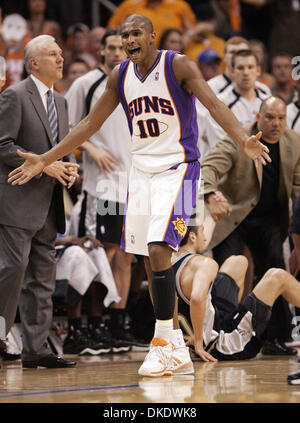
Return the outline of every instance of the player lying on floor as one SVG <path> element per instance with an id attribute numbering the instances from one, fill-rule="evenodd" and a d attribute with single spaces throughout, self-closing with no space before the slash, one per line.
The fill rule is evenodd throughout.
<path id="1" fill-rule="evenodd" d="M 259 352 L 263 343 L 264 332 L 271 315 L 272 306 L 280 294 L 290 303 L 300 307 L 300 284 L 291 274 L 282 269 L 272 268 L 268 270 L 250 294 L 239 303 L 245 275 L 247 268 L 247 259 L 243 256 L 232 256 L 225 262 L 219 270 L 216 262 L 211 258 L 201 255 L 208 243 L 204 234 L 204 225 L 195 226 L 188 226 L 187 233 L 182 241 L 179 252 L 174 254 L 172 263 L 176 276 L 176 289 L 178 297 L 178 313 L 183 314 L 193 327 L 194 338 L 190 343 L 194 345 L 195 351 L 204 361 L 233 360 L 249 359 L 255 357 Z M 208 215 L 208 220 L 211 231 L 215 227 L 212 218 Z"/>

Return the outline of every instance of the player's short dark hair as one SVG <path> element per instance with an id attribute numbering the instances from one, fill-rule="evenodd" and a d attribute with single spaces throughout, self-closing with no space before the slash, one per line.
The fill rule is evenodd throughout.
<path id="1" fill-rule="evenodd" d="M 290 53 L 283 51 L 282 51 L 275 53 L 272 57 L 270 63 L 271 61 L 271 66 L 272 68 L 275 59 L 279 57 L 283 57 L 287 58 L 291 61 L 293 57 Z"/>
<path id="2" fill-rule="evenodd" d="M 248 57 L 252 56 L 255 58 L 257 66 L 258 64 L 259 66 L 259 61 L 257 57 L 253 52 L 252 50 L 248 49 L 244 49 L 242 50 L 238 50 L 237 52 L 233 53 L 232 58 L 232 67 L 236 66 L 235 65 L 236 59 L 238 57 Z"/>
<path id="3" fill-rule="evenodd" d="M 128 16 L 124 21 L 122 25 L 122 26 L 136 19 L 140 20 L 143 23 L 148 30 L 150 34 L 151 33 L 154 31 L 153 24 L 151 20 L 145 16 L 140 14 L 135 14 Z"/>
<path id="4" fill-rule="evenodd" d="M 106 45 L 106 41 L 108 37 L 116 35 L 120 35 L 121 34 L 120 27 L 112 27 L 108 29 L 107 29 L 102 38 L 101 41 L 102 46 L 105 47 Z"/>
<path id="5" fill-rule="evenodd" d="M 199 227 L 195 226 L 190 225 L 192 226 L 187 226 L 187 231 L 185 235 L 181 241 L 180 244 L 181 247 L 187 244 L 189 238 L 189 234 L 192 232 L 195 232 L 193 233 L 197 234 L 198 228 Z"/>

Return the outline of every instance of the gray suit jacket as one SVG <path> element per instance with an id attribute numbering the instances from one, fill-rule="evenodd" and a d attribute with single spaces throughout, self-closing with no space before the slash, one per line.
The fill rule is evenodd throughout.
<path id="1" fill-rule="evenodd" d="M 229 236 L 246 217 L 257 204 L 260 197 L 262 182 L 262 163 L 257 168 L 252 160 L 248 157 L 237 143 L 227 136 L 215 146 L 205 157 L 201 165 L 201 176 L 204 182 L 204 194 L 220 190 L 228 200 L 233 209 L 231 215 L 222 219 L 217 223 L 209 248 L 213 248 Z M 280 175 L 278 197 L 279 205 L 281 237 L 283 241 L 288 234 L 289 218 L 289 199 L 293 199 L 293 206 L 300 193 L 300 135 L 290 129 L 286 129 L 279 141 L 280 159 Z M 256 134 L 258 131 L 256 122 L 246 127 L 246 131 L 250 135 Z"/>
<path id="2" fill-rule="evenodd" d="M 63 233 L 65 229 L 65 219 L 61 184 L 55 179 L 43 174 L 39 177 L 34 178 L 26 184 L 21 186 L 11 186 L 7 181 L 9 173 L 15 168 L 21 165 L 24 160 L 16 152 L 18 148 L 25 151 L 41 154 L 49 150 L 54 144 L 45 109 L 36 85 L 29 76 L 27 79 L 6 89 L 0 96 L 0 224 L 34 230 L 42 228 L 46 220 L 52 199 L 55 208 L 58 232 Z M 58 118 L 58 139 L 61 140 L 68 132 L 68 122 L 67 101 L 55 91 L 54 96 Z"/>

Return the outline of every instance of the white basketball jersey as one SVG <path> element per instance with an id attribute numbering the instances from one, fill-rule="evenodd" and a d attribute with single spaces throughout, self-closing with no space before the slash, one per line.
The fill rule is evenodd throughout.
<path id="1" fill-rule="evenodd" d="M 122 63 L 119 71 L 118 88 L 120 99 L 126 113 L 132 139 L 131 148 L 133 165 L 140 170 L 151 173 L 162 172 L 180 163 L 196 160 L 201 156 L 197 147 L 198 131 L 196 119 L 195 98 L 182 89 L 177 82 L 172 69 L 172 62 L 175 52 L 171 51 L 160 51 L 154 63 L 145 75 L 140 74 L 136 65 L 128 60 Z"/>

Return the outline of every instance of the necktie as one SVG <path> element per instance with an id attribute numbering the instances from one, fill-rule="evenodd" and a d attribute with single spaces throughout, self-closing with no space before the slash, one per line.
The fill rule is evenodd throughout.
<path id="1" fill-rule="evenodd" d="M 50 89 L 47 93 L 47 106 L 49 123 L 53 138 L 54 141 L 57 142 L 58 130 L 58 126 L 57 115 L 52 92 Z"/>

